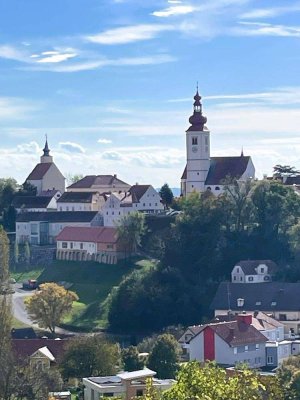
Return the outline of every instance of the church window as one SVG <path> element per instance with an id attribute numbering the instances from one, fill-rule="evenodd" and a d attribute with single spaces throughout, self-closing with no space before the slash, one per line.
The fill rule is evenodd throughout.
<path id="1" fill-rule="evenodd" d="M 216 190 L 220 190 L 220 187 L 216 186 L 215 189 Z"/>
<path id="2" fill-rule="evenodd" d="M 208 137 L 206 135 L 205 140 L 205 145 L 208 146 Z"/>
<path id="3" fill-rule="evenodd" d="M 197 145 L 198 143 L 198 138 L 196 137 L 192 137 L 192 145 Z"/>
<path id="4" fill-rule="evenodd" d="M 151 203 L 149 203 L 150 208 L 151 207 Z"/>

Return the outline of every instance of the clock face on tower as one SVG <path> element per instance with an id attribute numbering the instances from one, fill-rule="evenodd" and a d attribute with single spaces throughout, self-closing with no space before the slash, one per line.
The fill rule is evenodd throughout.
<path id="1" fill-rule="evenodd" d="M 195 154 L 198 150 L 199 149 L 195 146 L 194 147 L 193 145 L 192 150 Z"/>

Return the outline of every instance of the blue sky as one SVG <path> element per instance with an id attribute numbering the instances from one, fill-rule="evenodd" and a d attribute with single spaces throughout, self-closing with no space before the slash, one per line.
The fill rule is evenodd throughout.
<path id="1" fill-rule="evenodd" d="M 290 164 L 300 169 L 300 1 L 210 0 L 25 0 L 0 1 L 0 177 L 14 176 L 21 183 L 39 159 L 46 132 L 54 160 L 64 174 L 96 174 L 117 173 L 120 178 L 131 183 L 152 183 L 156 188 L 165 182 L 178 187 L 185 160 L 185 136 L 197 82 L 203 99 L 203 107 L 211 134 L 211 155 L 238 155 L 243 147 L 245 154 L 252 156 L 259 178 L 265 173 L 271 174 L 274 164 Z"/>

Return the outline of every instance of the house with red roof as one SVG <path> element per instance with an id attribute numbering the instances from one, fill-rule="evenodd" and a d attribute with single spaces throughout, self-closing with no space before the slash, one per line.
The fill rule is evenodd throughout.
<path id="1" fill-rule="evenodd" d="M 266 365 L 266 347 L 267 337 L 256 327 L 252 325 L 252 314 L 239 314 L 234 321 L 220 322 L 215 322 L 198 327 L 196 334 L 189 339 L 189 360 L 197 360 L 201 362 L 208 360 L 217 362 L 218 364 L 232 366 L 238 363 L 245 363 L 251 368 L 259 368 Z"/>
<path id="2" fill-rule="evenodd" d="M 61 194 L 65 192 L 65 179 L 60 171 L 53 161 L 53 158 L 50 154 L 50 149 L 49 149 L 47 140 L 46 138 L 45 146 L 43 150 L 43 155 L 41 156 L 40 163 L 36 165 L 26 179 L 26 183 L 30 183 L 37 188 L 37 196 L 46 191 L 58 190 Z"/>
<path id="3" fill-rule="evenodd" d="M 202 105 L 200 96 L 197 88 L 197 92 L 194 98 L 194 110 L 193 115 L 189 118 L 190 126 L 186 132 L 186 151 L 187 159 L 185 168 L 181 178 L 181 196 L 187 196 L 194 192 L 200 193 L 208 190 L 217 195 L 221 194 L 224 189 L 225 181 L 229 179 L 236 179 L 239 181 L 246 181 L 255 177 L 255 169 L 250 156 L 244 156 L 243 150 L 240 156 L 233 156 L 211 157 L 210 152 L 210 132 L 206 126 L 207 119 L 202 113 Z"/>
<path id="4" fill-rule="evenodd" d="M 121 243 L 118 237 L 116 228 L 100 226 L 102 227 L 65 227 L 56 238 L 57 246 L 56 258 L 62 260 L 68 260 L 87 261 L 91 260 L 103 263 L 114 264 L 120 259 L 124 258 L 125 252 Z"/>
<path id="5" fill-rule="evenodd" d="M 68 339 L 52 339 L 36 338 L 34 339 L 12 339 L 12 348 L 14 352 L 16 358 L 21 361 L 28 361 L 31 367 L 43 370 L 50 368 L 52 366 L 59 364 L 65 351 Z"/>

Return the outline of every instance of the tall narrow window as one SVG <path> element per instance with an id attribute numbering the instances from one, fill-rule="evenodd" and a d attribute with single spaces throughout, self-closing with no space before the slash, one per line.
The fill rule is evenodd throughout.
<path id="1" fill-rule="evenodd" d="M 192 137 L 192 145 L 198 145 L 198 138 L 196 137 Z"/>

